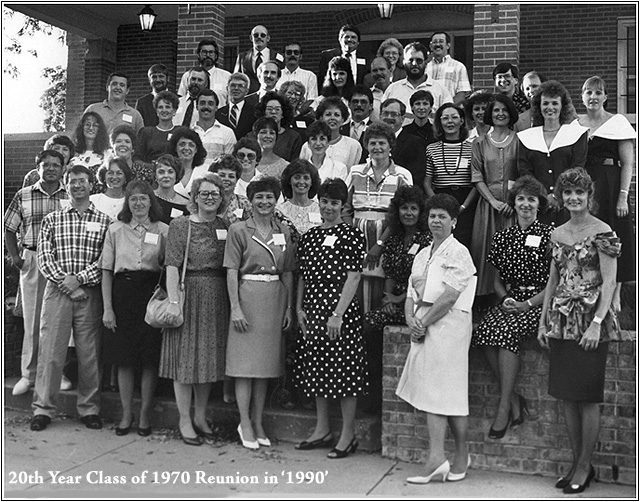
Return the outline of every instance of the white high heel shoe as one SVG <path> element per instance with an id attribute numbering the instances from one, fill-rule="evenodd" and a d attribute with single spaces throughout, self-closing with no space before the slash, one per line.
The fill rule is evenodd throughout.
<path id="1" fill-rule="evenodd" d="M 254 450 L 258 450 L 259 448 L 259 444 L 257 440 L 252 441 L 248 441 L 243 438 L 242 428 L 240 424 L 239 425 L 237 430 L 243 446 L 244 447 L 248 449 Z"/>
<path id="2" fill-rule="evenodd" d="M 442 478 L 442 482 L 445 482 L 448 474 L 450 470 L 450 464 L 448 460 L 444 460 L 446 461 L 442 464 L 428 476 L 419 476 L 411 477 L 407 478 L 407 482 L 413 484 L 428 484 L 431 480 L 436 478 L 439 476 Z"/>
<path id="3" fill-rule="evenodd" d="M 468 470 L 471 464 L 471 459 L 469 455 L 468 458 L 467 467 L 464 472 L 460 473 L 457 473 L 449 472 L 447 476 L 447 481 L 460 481 L 466 478 L 467 470 Z"/>

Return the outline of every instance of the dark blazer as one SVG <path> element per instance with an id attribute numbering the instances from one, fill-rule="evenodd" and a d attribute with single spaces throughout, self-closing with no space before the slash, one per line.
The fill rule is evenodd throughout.
<path id="1" fill-rule="evenodd" d="M 321 54 L 318 75 L 318 91 L 321 92 L 325 76 L 327 72 L 329 62 L 333 57 L 342 55 L 342 51 L 339 47 L 334 49 L 324 50 Z M 357 75 L 353 77 L 356 84 L 362 84 L 365 76 L 370 70 L 370 62 L 357 53 L 358 59 L 365 59 L 365 63 L 365 64 L 357 64 Z"/>
<path id="2" fill-rule="evenodd" d="M 361 157 L 359 161 L 360 164 L 365 163 L 368 157 L 368 151 L 364 143 L 364 138 L 367 127 L 373 122 L 370 119 L 360 137 L 359 142 L 362 147 L 362 152 Z M 351 120 L 339 128 L 339 133 L 345 136 L 350 137 L 350 129 L 352 121 Z"/>
<path id="3" fill-rule="evenodd" d="M 240 114 L 236 128 L 233 127 L 229 120 L 230 105 L 228 105 L 218 109 L 216 114 L 216 118 L 220 123 L 229 127 L 234 131 L 237 141 L 252 131 L 253 125 L 256 119 L 255 114 L 255 107 L 249 103 L 245 102 Z"/>
<path id="4" fill-rule="evenodd" d="M 422 190 L 426 168 L 426 142 L 420 138 L 409 133 L 404 128 L 396 140 L 396 144 L 392 150 L 391 155 L 395 164 L 409 170 L 413 177 L 414 186 L 419 186 Z"/>
<path id="5" fill-rule="evenodd" d="M 158 125 L 159 121 L 156 111 L 153 106 L 153 102 L 154 96 L 152 93 L 149 93 L 140 98 L 136 101 L 135 108 L 141 115 L 145 126 L 154 126 Z"/>
<path id="6" fill-rule="evenodd" d="M 239 53 L 236 64 L 239 68 L 240 72 L 245 74 L 249 77 L 250 83 L 248 93 L 254 93 L 260 88 L 260 84 L 254 69 L 252 59 L 252 49 Z M 284 57 L 276 51 L 270 48 L 270 59 L 279 62 L 282 70 L 282 68 Z"/>

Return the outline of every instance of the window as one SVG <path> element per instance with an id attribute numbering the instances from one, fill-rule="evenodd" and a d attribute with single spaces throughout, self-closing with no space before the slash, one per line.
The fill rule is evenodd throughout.
<path id="1" fill-rule="evenodd" d="M 224 63 L 223 68 L 229 72 L 233 72 L 235 63 L 238 55 L 239 49 L 239 41 L 238 37 L 225 37 L 224 42 Z"/>
<path id="2" fill-rule="evenodd" d="M 636 124 L 636 24 L 635 17 L 622 17 L 618 19 L 618 54 L 617 109 L 618 113 L 625 114 L 632 124 Z"/>

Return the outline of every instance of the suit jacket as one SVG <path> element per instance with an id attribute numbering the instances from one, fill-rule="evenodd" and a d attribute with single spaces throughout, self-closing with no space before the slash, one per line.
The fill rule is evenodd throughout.
<path id="1" fill-rule="evenodd" d="M 414 186 L 419 186 L 422 190 L 426 168 L 426 142 L 420 138 L 411 134 L 403 129 L 396 140 L 396 144 L 392 150 L 391 156 L 396 165 L 403 167 L 409 170 L 413 177 Z"/>
<path id="2" fill-rule="evenodd" d="M 324 50 L 321 54 L 318 75 L 318 89 L 320 93 L 327 72 L 329 62 L 333 57 L 342 55 L 342 51 L 339 47 L 334 49 Z M 357 64 L 357 75 L 353 77 L 356 84 L 362 84 L 365 76 L 370 70 L 369 64 L 371 63 L 360 55 L 356 54 L 358 59 L 365 59 L 365 64 Z"/>
<path id="3" fill-rule="evenodd" d="M 255 93 L 260 87 L 260 83 L 253 67 L 252 54 L 253 49 L 239 53 L 236 62 L 235 68 L 240 72 L 245 74 L 249 77 L 250 83 L 248 93 Z M 277 61 L 280 63 L 280 68 L 283 68 L 284 57 L 269 47 L 270 54 L 269 59 Z"/>
<path id="4" fill-rule="evenodd" d="M 149 93 L 140 98 L 136 101 L 135 108 L 141 115 L 145 126 L 154 126 L 158 125 L 159 121 L 156 111 L 153 106 L 153 101 L 154 97 L 153 93 Z"/>
<path id="5" fill-rule="evenodd" d="M 239 116 L 237 126 L 234 128 L 229 119 L 230 105 L 228 105 L 217 109 L 216 118 L 220 123 L 229 127 L 234 131 L 237 141 L 252 131 L 253 125 L 256 119 L 255 114 L 255 106 L 245 101 Z"/>
<path id="6" fill-rule="evenodd" d="M 360 164 L 365 163 L 368 157 L 368 151 L 364 143 L 365 132 L 368 126 L 373 122 L 369 119 L 358 141 L 362 147 L 362 152 L 361 157 L 359 161 Z M 349 121 L 339 128 L 339 133 L 345 136 L 350 137 L 350 132 L 352 120 Z"/>

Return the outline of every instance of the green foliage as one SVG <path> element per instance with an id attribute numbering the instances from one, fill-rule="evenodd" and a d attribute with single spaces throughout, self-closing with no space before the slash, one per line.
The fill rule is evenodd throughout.
<path id="1" fill-rule="evenodd" d="M 48 79 L 50 85 L 43 93 L 40 98 L 40 102 L 39 106 L 45 111 L 45 117 L 43 122 L 44 130 L 50 132 L 65 131 L 66 96 L 67 78 L 66 69 L 59 65 L 54 68 L 50 67 L 44 68 L 42 72 L 43 76 Z"/>

